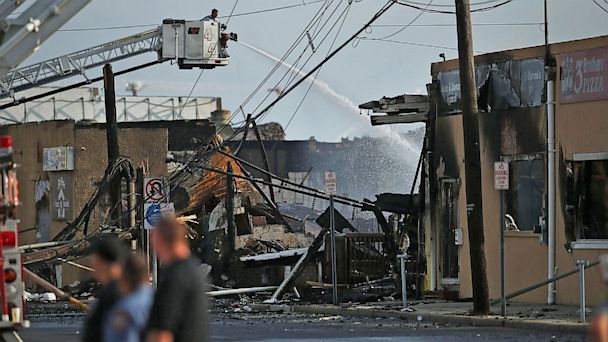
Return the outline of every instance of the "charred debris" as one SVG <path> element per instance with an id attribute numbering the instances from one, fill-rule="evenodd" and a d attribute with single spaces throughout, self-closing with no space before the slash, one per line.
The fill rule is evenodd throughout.
<path id="1" fill-rule="evenodd" d="M 329 197 L 319 185 L 307 180 L 313 168 L 307 166 L 299 179 L 282 177 L 270 171 L 266 139 L 281 141 L 285 134 L 274 125 L 257 133 L 258 127 L 252 125 L 250 131 L 228 143 L 223 143 L 221 135 L 215 135 L 201 150 L 170 152 L 167 159 L 170 175 L 168 185 L 177 216 L 189 225 L 192 253 L 210 267 L 209 278 L 212 285 L 210 297 L 250 294 L 262 291 L 261 298 L 274 302 L 290 299 L 317 301 L 330 301 L 332 285 L 330 252 L 332 247 L 328 238 L 330 209 L 327 204 Z M 393 296 L 400 291 L 399 269 L 396 256 L 404 252 L 411 256 L 407 266 L 410 296 L 421 292 L 416 290 L 426 268 L 421 251 L 424 243 L 418 237 L 419 198 L 413 191 L 409 194 L 386 193 L 375 195 L 375 199 L 358 200 L 345 195 L 333 196 L 338 208 L 334 212 L 336 223 L 337 280 L 341 301 L 370 301 Z M 82 258 L 91 240 L 101 234 L 113 234 L 130 241 L 135 248 L 148 251 L 146 231 L 142 229 L 143 214 L 140 199 L 128 204 L 128 208 L 135 208 L 132 224 L 116 221 L 104 222 L 97 231 L 89 227 L 91 212 L 114 177 L 119 177 L 140 185 L 145 170 L 133 166 L 127 158 L 119 157 L 108 166 L 100 185 L 76 220 L 68 224 L 48 246 L 30 248 L 24 255 L 24 262 L 47 279 L 53 279 L 52 265 L 59 260 L 72 262 Z M 92 291 L 92 283 L 82 281 L 80 286 L 72 283 L 64 288 L 71 293 L 89 295 Z M 284 198 L 303 198 L 303 200 L 286 201 L 277 199 L 278 194 Z M 123 209 L 122 218 L 131 218 L 131 211 Z M 249 148 L 248 158 L 242 157 L 244 146 Z M 352 217 L 344 216 L 351 211 Z"/>

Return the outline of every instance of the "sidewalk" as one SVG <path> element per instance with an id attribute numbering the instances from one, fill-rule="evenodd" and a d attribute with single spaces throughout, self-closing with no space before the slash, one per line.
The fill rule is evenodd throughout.
<path id="1" fill-rule="evenodd" d="M 397 302 L 388 302 L 368 303 L 363 305 L 355 304 L 344 304 L 340 306 L 311 304 L 281 304 L 277 305 L 265 304 L 251 304 L 252 309 L 263 311 L 276 311 L 318 314 L 352 316 L 381 317 L 397 317 L 403 320 L 458 325 L 467 325 L 489 327 L 501 327 L 519 329 L 574 333 L 587 333 L 588 324 L 578 323 L 578 308 L 573 306 L 528 304 L 522 303 L 509 303 L 507 307 L 507 318 L 500 317 L 500 306 L 492 306 L 492 314 L 485 316 L 472 316 L 467 313 L 472 307 L 472 303 L 468 302 L 434 301 L 414 301 L 410 303 L 407 311 L 401 311 L 401 304 Z"/>

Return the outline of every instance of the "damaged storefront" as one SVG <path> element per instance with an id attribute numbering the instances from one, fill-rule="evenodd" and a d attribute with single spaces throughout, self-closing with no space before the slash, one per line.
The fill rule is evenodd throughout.
<path id="1" fill-rule="evenodd" d="M 555 275 L 575 268 L 577 259 L 595 261 L 608 250 L 606 210 L 608 195 L 606 184 L 608 145 L 603 136 L 608 124 L 605 113 L 608 103 L 608 89 L 604 85 L 608 80 L 608 37 L 590 39 L 554 44 L 549 47 L 550 59 L 547 64 L 545 47 L 537 47 L 486 54 L 475 57 L 478 92 L 480 144 L 485 244 L 488 277 L 491 299 L 499 296 L 499 271 L 500 229 L 505 229 L 506 292 L 510 293 L 547 278 L 548 248 L 548 233 L 547 126 L 545 66 L 554 62 L 557 67 L 548 69 L 550 78 L 555 80 L 555 147 L 556 160 Z M 429 170 L 430 222 L 426 227 L 427 241 L 431 241 L 427 255 L 429 259 L 427 286 L 431 289 L 452 293 L 462 298 L 472 297 L 468 242 L 462 119 L 460 112 L 460 86 L 457 59 L 432 64 L 431 105 L 432 110 L 429 116 L 427 165 Z M 509 178 L 510 187 L 505 196 L 505 227 L 499 227 L 500 212 L 498 191 L 494 190 L 493 168 L 496 161 L 508 162 L 510 171 Z M 556 282 L 556 303 L 573 304 L 578 302 L 578 280 L 573 276 Z M 587 301 L 597 305 L 601 298 L 599 271 L 591 269 L 587 276 Z M 547 301 L 547 287 L 540 287 L 513 300 L 543 303 Z"/>

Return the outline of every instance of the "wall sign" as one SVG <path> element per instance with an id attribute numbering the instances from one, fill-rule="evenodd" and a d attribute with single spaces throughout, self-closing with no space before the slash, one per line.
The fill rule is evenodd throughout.
<path id="1" fill-rule="evenodd" d="M 73 176 L 71 172 L 54 172 L 49 175 L 50 187 L 50 211 L 52 220 L 63 221 L 72 219 L 73 211 Z"/>
<path id="2" fill-rule="evenodd" d="M 71 146 L 63 146 L 59 147 L 52 147 L 43 149 L 43 171 L 70 171 L 74 170 L 74 148 Z"/>
<path id="3" fill-rule="evenodd" d="M 561 54 L 560 75 L 560 86 L 561 84 L 560 99 L 560 103 L 570 103 L 595 100 L 608 99 L 608 48 L 594 49 Z"/>

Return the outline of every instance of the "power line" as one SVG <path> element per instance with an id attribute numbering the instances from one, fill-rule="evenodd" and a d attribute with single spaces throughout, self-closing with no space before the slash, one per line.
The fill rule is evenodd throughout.
<path id="1" fill-rule="evenodd" d="M 186 179 L 183 177 L 190 173 L 190 167 L 194 162 L 194 165 L 199 167 L 201 166 L 200 162 L 201 160 L 205 161 L 206 156 L 225 145 L 225 141 L 218 146 L 214 148 L 207 145 L 203 145 L 183 164 L 185 165 L 172 174 L 169 181 L 166 186 L 166 190 L 171 191 L 181 184 Z M 319 20 L 323 17 L 319 15 L 325 6 L 322 6 L 296 40 L 281 59 L 281 61 L 285 60 L 295 49 L 305 36 L 306 30 L 313 26 L 317 20 Z M 253 97 L 261 88 L 278 68 L 282 64 L 278 62 L 265 78 L 239 108 L 242 111 L 243 106 L 250 101 Z M 246 123 L 233 133 L 226 141 L 233 138 L 245 127 L 250 124 L 250 121 L 246 121 Z M 233 119 L 238 112 L 238 110 L 233 113 L 228 121 L 218 128 L 219 132 L 227 125 L 229 121 Z M 330 4 L 335 0 L 329 0 Z M 171 187 L 170 183 L 174 183 L 173 187 Z M 192 89 L 196 86 L 197 80 Z M 133 210 L 136 208 L 131 208 L 128 210 Z M 283 77 L 284 78 L 286 76 L 287 72 Z M 327 2 L 328 0 L 322 0 Z"/>
<path id="2" fill-rule="evenodd" d="M 378 39 L 371 38 L 367 39 L 363 39 L 361 40 L 372 41 L 377 41 L 393 43 L 407 45 L 422 47 L 434 48 L 441 49 L 449 50 L 453 50 L 457 51 L 458 49 L 454 47 L 450 47 L 446 46 L 430 44 L 404 41 L 393 40 L 389 39 Z M 477 52 L 483 52 L 481 51 L 474 51 Z"/>
<path id="3" fill-rule="evenodd" d="M 430 24 L 412 24 L 408 25 L 404 24 L 380 24 L 370 25 L 373 27 L 401 27 L 405 26 L 414 27 L 456 27 L 456 24 L 448 24 L 432 23 Z M 539 22 L 524 22 L 520 23 L 477 23 L 471 24 L 474 26 L 535 26 L 542 25 L 545 23 Z"/>
<path id="4" fill-rule="evenodd" d="M 264 9 L 246 12 L 238 13 L 234 14 L 232 13 L 228 16 L 220 16 L 219 19 L 227 18 L 229 22 L 229 19 L 233 17 L 247 16 L 252 15 L 265 13 L 289 9 L 299 7 L 305 6 L 327 1 L 328 0 L 316 0 L 308 2 L 304 2 L 296 4 L 278 7 Z M 81 28 L 74 28 L 60 29 L 56 32 L 68 32 L 91 31 L 116 30 L 122 29 L 137 28 L 160 26 L 157 24 L 140 24 L 138 25 L 132 25 L 110 26 L 95 27 Z M 236 2 L 235 5 L 236 8 Z M 234 6 L 233 9 L 234 12 Z"/>
<path id="5" fill-rule="evenodd" d="M 372 16 L 372 18 L 338 47 L 330 53 L 312 69 L 305 75 L 287 89 L 273 101 L 254 116 L 252 116 L 252 120 L 256 120 L 265 114 L 279 102 L 307 79 L 319 70 L 340 51 L 354 40 L 360 34 L 390 9 L 396 2 L 395 0 L 389 0 L 383 7 Z M 203 167 L 202 162 L 206 163 L 209 160 L 197 158 L 200 152 L 204 152 L 204 156 L 200 156 L 201 158 L 215 151 L 219 150 L 225 145 L 227 140 L 233 138 L 240 133 L 249 125 L 251 121 L 247 120 L 246 124 L 236 129 L 232 135 L 218 146 L 212 147 L 205 145 L 198 150 L 192 158 L 190 158 L 184 166 L 171 175 L 171 181 L 175 181 L 174 188 L 178 186 L 183 180 L 176 181 L 176 179 L 177 178 L 191 172 L 190 166 L 195 166 L 199 168 Z"/>
<path id="6" fill-rule="evenodd" d="M 600 3 L 595 0 L 592 0 L 598 7 L 608 14 L 608 9 L 604 8 Z"/>
<path id="7" fill-rule="evenodd" d="M 470 3 L 470 7 L 478 6 L 491 3 L 495 3 L 502 0 L 485 0 L 483 1 L 479 1 L 475 3 Z M 416 5 L 424 6 L 428 5 L 425 3 L 408 0 L 406 0 L 408 3 Z M 448 4 L 433 4 L 432 7 L 454 7 L 454 5 Z"/>
<path id="8" fill-rule="evenodd" d="M 442 14 L 455 14 L 455 11 L 433 9 L 421 7 L 419 2 L 413 2 L 404 0 L 400 1 L 396 0 L 394 1 L 398 4 L 404 6 L 431 13 Z M 473 9 L 469 12 L 482 12 L 492 10 L 510 3 L 514 0 L 504 0 L 503 2 L 493 5 L 485 7 Z"/>
<path id="9" fill-rule="evenodd" d="M 284 129 L 285 132 L 292 122 L 305 100 L 315 83 L 315 82 L 321 71 L 321 69 L 319 69 L 312 80 L 311 80 L 310 84 L 301 100 L 289 119 Z M 351 7 L 352 3 L 348 3 L 348 9 L 338 29 L 330 47 L 328 53 L 332 50 L 334 46 L 346 20 Z M 277 147 L 278 141 L 276 141 L 270 151 L 274 151 Z"/>
<path id="10" fill-rule="evenodd" d="M 398 30 L 394 32 L 379 39 L 386 39 L 394 36 L 400 33 L 409 27 L 413 24 L 425 13 L 424 11 L 420 11 L 410 22 Z M 433 0 L 431 0 L 425 5 L 425 9 L 429 9 L 427 8 L 432 4 Z"/>

